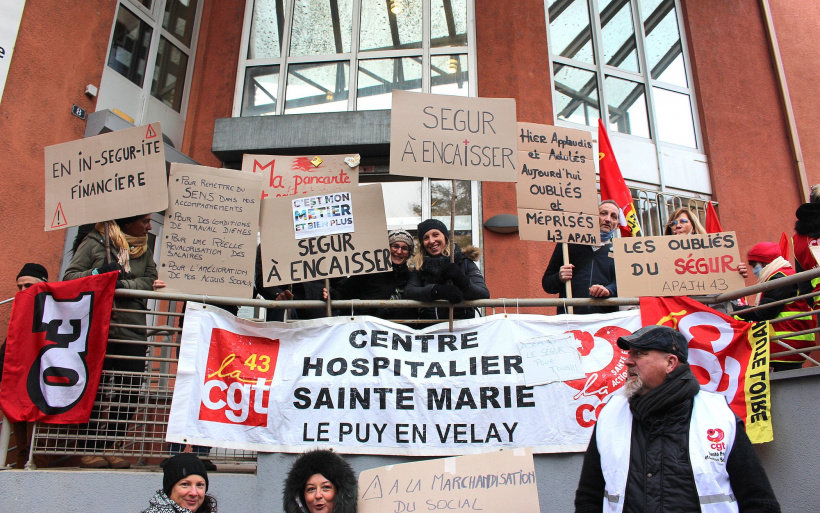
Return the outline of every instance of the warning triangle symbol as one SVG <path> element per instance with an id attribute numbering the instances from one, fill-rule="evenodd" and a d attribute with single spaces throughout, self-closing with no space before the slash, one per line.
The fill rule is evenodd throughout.
<path id="1" fill-rule="evenodd" d="M 153 138 L 157 136 L 156 132 L 153 129 L 151 125 L 148 125 L 145 137 L 146 139 Z"/>
<path id="2" fill-rule="evenodd" d="M 62 227 L 67 225 L 67 221 L 60 202 L 58 203 L 51 224 L 51 228 L 57 228 Z"/>

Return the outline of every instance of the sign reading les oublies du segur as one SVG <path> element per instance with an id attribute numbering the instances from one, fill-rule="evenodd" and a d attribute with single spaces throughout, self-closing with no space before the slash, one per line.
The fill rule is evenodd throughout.
<path id="1" fill-rule="evenodd" d="M 359 154 L 341 155 L 298 156 L 266 155 L 256 155 L 244 154 L 242 165 L 242 171 L 261 174 L 264 178 L 263 183 L 262 199 L 270 196 L 275 197 L 287 196 L 342 186 L 357 186 L 359 177 L 358 169 L 360 158 Z"/>
<path id="2" fill-rule="evenodd" d="M 519 169 L 516 186 L 520 239 L 581 244 L 598 244 L 600 235 L 594 154 L 592 134 L 587 131 L 530 123 L 518 123 L 518 157 Z"/>
<path id="3" fill-rule="evenodd" d="M 300 195 L 262 200 L 261 218 L 263 270 L 265 286 L 274 286 L 313 280 L 390 271 L 392 267 L 388 245 L 386 221 L 381 185 L 375 184 L 359 187 L 338 188 Z M 307 231 L 326 223 L 333 233 L 316 237 L 296 239 L 295 225 L 304 224 Z M 333 221 L 348 217 L 348 211 L 334 210 L 333 205 L 349 204 L 356 231 L 348 232 L 347 224 L 332 228 Z M 298 199 L 312 197 L 308 205 Z"/>
<path id="4" fill-rule="evenodd" d="M 392 98 L 390 152 L 390 174 L 466 180 L 512 182 L 516 181 L 517 157 L 515 133 L 516 125 L 515 99 L 473 98 L 419 93 L 394 90 Z"/>
<path id="5" fill-rule="evenodd" d="M 158 268 L 159 278 L 167 284 L 163 292 L 202 294 L 252 298 L 262 176 L 230 170 L 185 164 L 172 163 L 169 181 L 169 206 L 165 213 L 165 225 L 160 252 L 162 265 Z"/>
<path id="6" fill-rule="evenodd" d="M 736 271 L 740 260 L 735 231 L 702 235 L 625 238 L 614 239 L 613 244 L 619 297 L 652 297 L 717 294 L 745 287 L 745 279 Z"/>
<path id="7" fill-rule="evenodd" d="M 51 146 L 45 147 L 45 230 L 47 231 L 165 210 L 168 204 L 167 181 L 164 147 L 159 122 Z"/>
<path id="8" fill-rule="evenodd" d="M 540 511 L 532 451 L 528 448 L 521 448 L 455 457 L 429 460 L 388 466 L 362 471 L 359 476 L 359 489 L 358 512 L 365 513 L 438 511 L 472 511 L 499 512 L 509 510 L 511 506 L 518 513 L 536 513 Z"/>

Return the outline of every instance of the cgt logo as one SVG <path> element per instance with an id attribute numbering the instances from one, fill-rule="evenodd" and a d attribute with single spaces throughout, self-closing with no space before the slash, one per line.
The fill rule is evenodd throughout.
<path id="1" fill-rule="evenodd" d="M 202 389 L 199 419 L 208 421 L 253 426 L 267 426 L 267 412 L 271 386 L 279 350 L 279 341 L 261 337 L 245 336 L 217 328 L 212 331 L 204 384 Z"/>
<path id="2" fill-rule="evenodd" d="M 718 450 L 723 450 L 727 447 L 722 441 L 724 438 L 724 432 L 718 428 L 709 429 L 708 428 L 706 438 L 713 443 L 709 446 L 713 449 Z"/>

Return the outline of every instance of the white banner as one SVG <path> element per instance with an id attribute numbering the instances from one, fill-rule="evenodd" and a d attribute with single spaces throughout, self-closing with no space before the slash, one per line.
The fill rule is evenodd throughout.
<path id="1" fill-rule="evenodd" d="M 183 332 L 177 376 L 167 434 L 167 441 L 237 449 L 278 452 L 302 452 L 307 446 L 326 445 L 348 454 L 380 454 L 434 456 L 483 452 L 501 448 L 532 447 L 534 453 L 584 451 L 602 401 L 622 385 L 626 376 L 625 353 L 616 347 L 616 339 L 641 327 L 639 310 L 579 316 L 499 315 L 455 322 L 451 333 L 446 323 L 418 330 L 370 317 L 320 319 L 290 324 L 252 322 L 239 319 L 218 308 L 189 302 Z M 524 360 L 518 342 L 558 335 L 573 333 L 585 378 L 527 387 Z M 539 353 L 539 366 L 549 365 Z"/>
<path id="2" fill-rule="evenodd" d="M 2 98 L 8 74 L 11 60 L 25 4 L 25 0 L 0 0 L 0 102 Z"/>

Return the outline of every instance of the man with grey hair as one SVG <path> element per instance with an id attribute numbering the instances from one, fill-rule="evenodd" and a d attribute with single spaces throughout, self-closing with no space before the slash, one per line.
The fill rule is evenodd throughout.
<path id="1" fill-rule="evenodd" d="M 560 298 L 566 297 L 566 283 L 571 282 L 572 298 L 604 298 L 617 296 L 617 286 L 611 240 L 620 225 L 620 209 L 614 200 L 605 200 L 599 204 L 600 245 L 594 246 L 574 244 L 568 244 L 569 262 L 563 262 L 563 244 L 557 244 L 542 278 L 542 287 L 545 292 L 552 294 L 558 294 Z M 604 313 L 618 311 L 618 306 L 575 306 L 572 311 L 577 314 Z M 558 314 L 566 312 L 563 307 L 558 307 Z"/>
<path id="2" fill-rule="evenodd" d="M 743 423 L 731 410 L 722 395 L 703 391 L 688 365 L 688 342 L 678 330 L 653 324 L 617 340 L 618 347 L 629 352 L 626 362 L 628 377 L 622 392 L 614 394 L 600 413 L 585 456 L 575 500 L 576 512 L 626 511 L 630 512 L 695 511 L 735 512 L 739 511 L 780 512 L 779 505 L 760 461 L 745 431 Z"/>

